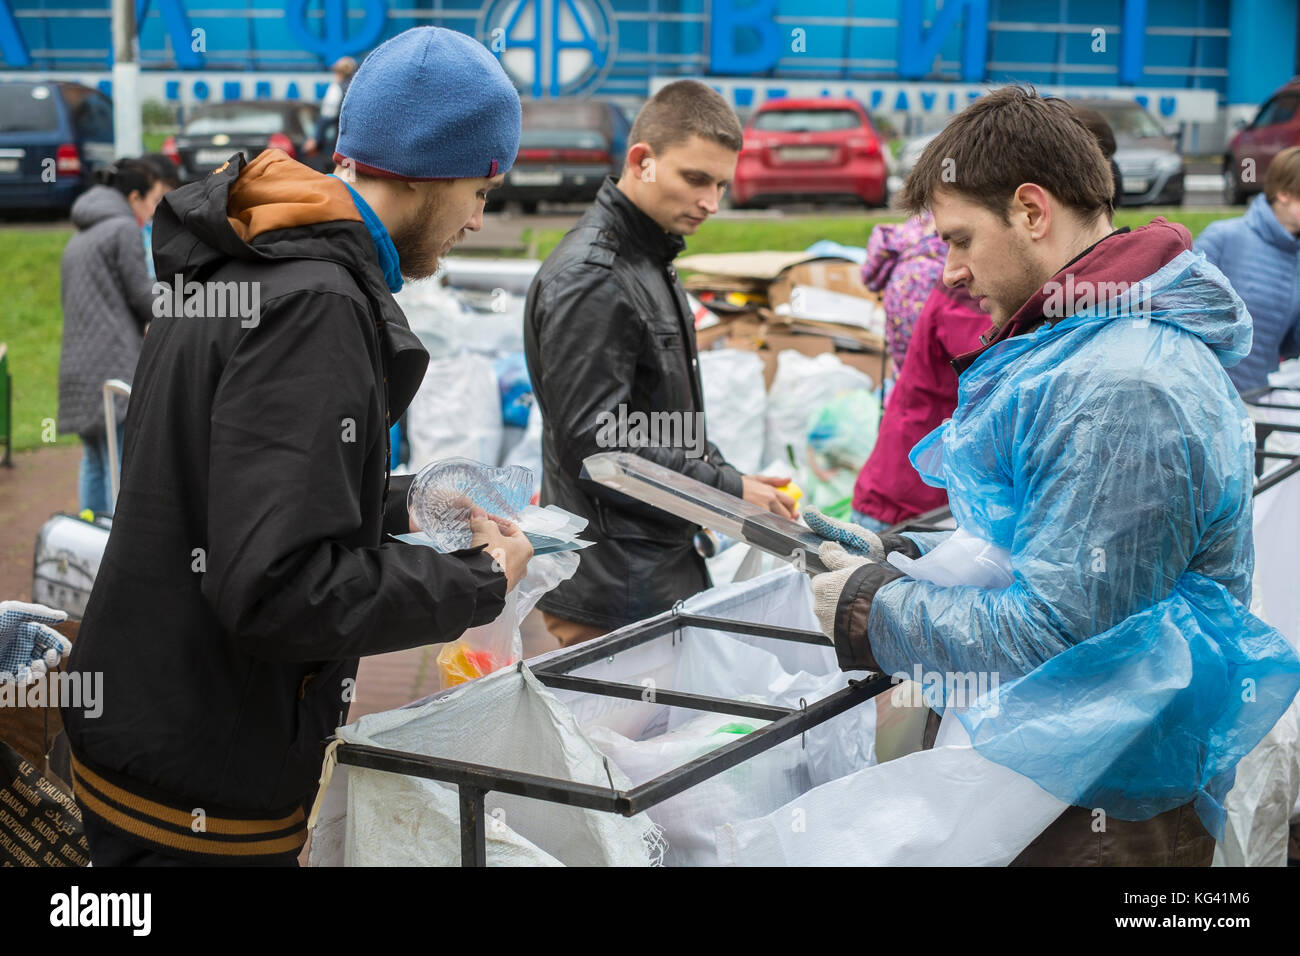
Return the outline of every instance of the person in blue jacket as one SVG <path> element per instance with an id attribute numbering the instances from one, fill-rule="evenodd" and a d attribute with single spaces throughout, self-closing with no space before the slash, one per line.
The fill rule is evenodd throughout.
<path id="1" fill-rule="evenodd" d="M 1300 355 L 1300 147 L 1291 147 L 1276 154 L 1265 173 L 1264 189 L 1251 203 L 1245 216 L 1212 222 L 1196 240 L 1195 247 L 1225 275 L 1246 306 L 1253 321 L 1254 340 L 1249 354 L 1227 372 L 1241 393 L 1268 386 L 1268 375 L 1279 367 L 1279 358 Z"/>
<path id="2" fill-rule="evenodd" d="M 910 460 L 927 482 L 946 488 L 961 537 L 880 535 L 845 525 L 843 538 L 861 543 L 865 558 L 828 541 L 820 555 L 831 571 L 813 578 L 816 611 L 843 668 L 941 676 L 933 706 L 953 708 L 981 755 L 1026 775 L 1070 807 L 1015 860 L 1021 864 L 1210 865 L 1236 763 L 1265 735 L 1300 689 L 1300 660 L 1282 635 L 1251 616 L 1253 425 L 1225 370 L 1251 352 L 1250 315 L 1220 272 L 1193 251 L 1188 230 L 1159 218 L 1138 230 L 1114 229 L 1110 214 L 1111 176 L 1095 140 L 1062 102 L 1009 86 L 976 100 L 931 142 L 900 196 L 908 213 L 929 207 L 949 248 L 943 282 L 966 288 L 992 321 L 979 349 L 958 358 L 959 400 L 952 418 L 916 445 Z M 907 575 L 884 559 L 892 550 L 918 560 Z M 947 577 L 924 569 L 946 564 Z"/>

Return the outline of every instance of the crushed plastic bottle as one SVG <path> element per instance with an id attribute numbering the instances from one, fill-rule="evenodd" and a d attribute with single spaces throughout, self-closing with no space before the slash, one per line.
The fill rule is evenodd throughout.
<path id="1" fill-rule="evenodd" d="M 524 466 L 493 467 L 465 458 L 453 458 L 432 463 L 421 470 L 412 483 L 408 495 L 408 509 L 418 525 L 434 542 L 439 549 L 448 552 L 469 547 L 472 540 L 469 518 L 472 507 L 481 507 L 490 514 L 516 521 L 531 499 L 534 480 L 533 473 Z"/>

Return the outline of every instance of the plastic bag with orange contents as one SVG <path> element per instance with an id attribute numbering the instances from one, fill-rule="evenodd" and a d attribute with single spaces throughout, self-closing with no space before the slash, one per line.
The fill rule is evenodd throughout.
<path id="1" fill-rule="evenodd" d="M 507 596 L 502 613 L 492 623 L 467 630 L 456 640 L 444 645 L 436 660 L 440 686 L 444 688 L 464 683 L 513 664 L 522 657 L 522 642 L 520 624 L 542 596 L 573 575 L 577 568 L 579 556 L 576 550 L 534 556 L 529 562 L 526 576 Z"/>

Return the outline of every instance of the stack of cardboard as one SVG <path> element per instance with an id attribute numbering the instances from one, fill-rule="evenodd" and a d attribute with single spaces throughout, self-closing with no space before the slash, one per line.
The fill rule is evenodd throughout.
<path id="1" fill-rule="evenodd" d="M 811 258 L 802 253 L 756 252 L 689 256 L 677 261 L 680 269 L 691 272 L 684 281 L 686 288 L 717 313 L 717 321 L 696 326 L 699 349 L 730 347 L 754 350 L 763 358 L 768 386 L 775 374 L 777 354 L 791 348 L 809 356 L 834 352 L 842 361 L 868 374 L 878 384 L 892 373 L 883 341 L 883 311 L 878 294 L 868 291 L 861 281 L 857 264 L 847 259 Z"/>

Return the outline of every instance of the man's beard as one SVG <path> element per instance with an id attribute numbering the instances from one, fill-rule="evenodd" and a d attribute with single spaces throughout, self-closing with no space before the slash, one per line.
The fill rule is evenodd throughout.
<path id="1" fill-rule="evenodd" d="M 435 273 L 439 264 L 438 257 L 441 251 L 442 242 L 428 231 L 429 223 L 436 220 L 436 214 L 439 206 L 437 189 L 430 189 L 416 214 L 407 220 L 405 224 L 390 236 L 398 254 L 400 271 L 403 277 L 410 280 L 417 280 L 427 278 Z"/>

